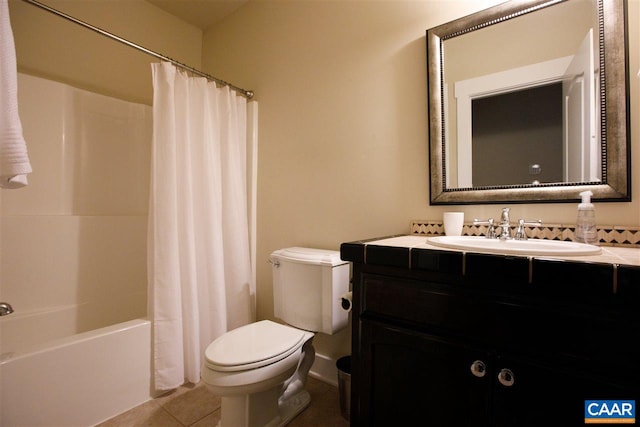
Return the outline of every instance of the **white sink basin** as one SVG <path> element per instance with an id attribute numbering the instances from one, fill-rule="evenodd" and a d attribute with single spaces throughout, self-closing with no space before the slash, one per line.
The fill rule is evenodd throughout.
<path id="1" fill-rule="evenodd" d="M 428 242 L 433 245 L 447 248 L 488 253 L 505 254 L 528 255 L 565 256 L 590 255 L 596 255 L 601 253 L 601 247 L 574 242 L 538 239 L 518 240 L 508 240 L 490 239 L 479 236 L 438 236 L 428 238 Z"/>

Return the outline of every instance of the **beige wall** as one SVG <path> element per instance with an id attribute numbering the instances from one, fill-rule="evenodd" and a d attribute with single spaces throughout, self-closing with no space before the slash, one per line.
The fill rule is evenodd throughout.
<path id="1" fill-rule="evenodd" d="M 254 91 L 260 104 L 259 135 L 258 242 L 258 317 L 273 317 L 270 267 L 265 261 L 272 250 L 291 245 L 306 245 L 337 250 L 341 242 L 407 232 L 411 219 L 440 219 L 443 212 L 452 207 L 430 206 L 428 200 L 428 176 L 425 31 L 429 28 L 492 5 L 491 2 L 459 1 L 252 1 L 216 27 L 205 32 L 203 44 L 203 66 L 206 71 Z M 639 78 L 634 77 L 639 67 L 639 0 L 630 0 L 630 26 L 631 89 L 633 164 L 640 164 Z M 640 167 L 633 168 L 633 203 L 596 203 L 599 224 L 640 226 Z M 548 223 L 575 223 L 575 204 L 519 204 L 511 206 L 514 217 L 539 218 Z M 348 352 L 347 337 L 319 337 L 317 347 L 320 352 L 331 355 Z M 498 217 L 500 205 L 457 206 L 468 218 Z"/>
<path id="2" fill-rule="evenodd" d="M 19 0 L 9 0 L 11 24 L 14 34 L 19 71 L 69 84 L 84 89 L 150 105 L 152 100 L 151 62 L 158 61 L 153 57 L 79 26 L 64 19 Z M 202 31 L 142 0 L 43 0 L 45 4 L 92 25 L 196 68 L 201 66 Z"/>

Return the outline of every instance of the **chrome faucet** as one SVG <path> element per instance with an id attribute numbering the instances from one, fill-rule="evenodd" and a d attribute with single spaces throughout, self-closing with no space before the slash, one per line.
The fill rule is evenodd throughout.
<path id="1" fill-rule="evenodd" d="M 488 227 L 487 232 L 485 237 L 491 239 L 509 240 L 513 239 L 518 240 L 526 240 L 527 238 L 525 231 L 525 226 L 541 226 L 542 222 L 541 220 L 536 220 L 530 221 L 522 219 L 518 220 L 518 224 L 517 229 L 513 237 L 511 236 L 510 211 L 509 207 L 502 208 L 500 223 L 497 225 L 492 217 L 487 220 L 473 219 L 473 225 L 487 225 Z M 496 232 L 496 227 L 500 227 L 501 231 L 499 235 Z"/>
<path id="2" fill-rule="evenodd" d="M 501 233 L 499 237 L 500 240 L 507 240 L 512 238 L 510 234 L 510 219 L 509 214 L 511 208 L 506 207 L 502 208 L 500 227 L 501 227 Z"/>
<path id="3" fill-rule="evenodd" d="M 8 315 L 14 312 L 13 308 L 12 307 L 9 303 L 4 302 L 0 302 L 0 316 L 3 316 Z"/>

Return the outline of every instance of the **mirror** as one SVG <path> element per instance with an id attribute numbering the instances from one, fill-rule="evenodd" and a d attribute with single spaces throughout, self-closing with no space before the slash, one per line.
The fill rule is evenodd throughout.
<path id="1" fill-rule="evenodd" d="M 596 201 L 630 201 L 630 166 L 629 107 L 625 0 L 513 0 L 439 26 L 427 31 L 427 71 L 429 100 L 430 204 L 465 204 L 529 202 L 575 202 L 580 191 L 591 190 Z"/>

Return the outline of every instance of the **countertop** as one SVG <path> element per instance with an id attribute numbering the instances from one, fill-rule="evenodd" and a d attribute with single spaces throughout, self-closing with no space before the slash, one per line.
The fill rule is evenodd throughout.
<path id="1" fill-rule="evenodd" d="M 559 259 L 578 262 L 590 262 L 636 266 L 640 266 L 640 248 L 605 246 L 600 247 L 602 251 L 599 255 L 576 256 L 543 256 L 537 255 L 532 257 L 538 259 Z M 480 250 L 468 251 L 464 251 L 456 249 L 451 249 L 433 245 L 428 242 L 429 237 L 421 235 L 402 235 L 391 237 L 362 241 L 362 245 L 371 245 L 391 247 L 399 247 L 411 249 L 426 249 L 444 251 L 465 252 L 484 253 Z M 525 257 L 530 257 L 526 255 L 507 255 L 510 257 L 516 256 Z"/>
<path id="2" fill-rule="evenodd" d="M 509 255 L 485 253 L 480 250 L 466 251 L 435 246 L 429 243 L 429 236 L 419 235 L 397 235 L 393 236 L 341 243 L 340 253 L 343 260 L 374 268 L 392 268 L 394 272 L 409 271 L 416 275 L 430 272 L 448 277 L 450 281 L 474 283 L 490 283 L 506 292 L 531 292 L 562 297 L 576 301 L 587 301 L 595 304 L 606 302 L 612 297 L 619 303 L 637 310 L 640 306 L 640 248 L 626 247 L 602 246 L 600 255 L 569 256 Z"/>

